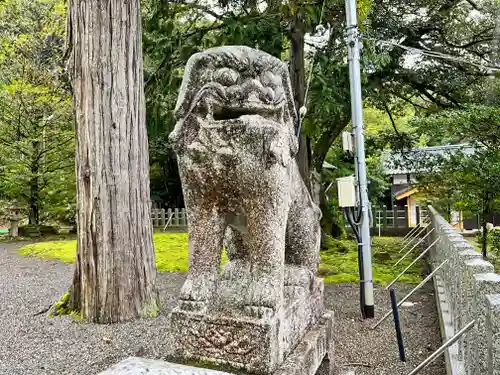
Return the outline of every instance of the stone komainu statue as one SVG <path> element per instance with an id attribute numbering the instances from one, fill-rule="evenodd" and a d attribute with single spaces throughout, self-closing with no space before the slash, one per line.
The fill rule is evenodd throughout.
<path id="1" fill-rule="evenodd" d="M 187 64 L 176 108 L 177 124 L 170 137 L 177 155 L 189 225 L 189 273 L 181 292 L 181 309 L 202 312 L 218 307 L 255 318 L 273 317 L 288 300 L 309 293 L 313 287 L 319 259 L 320 233 L 320 211 L 314 203 L 301 177 L 294 157 L 299 149 L 295 128 L 297 119 L 287 67 L 283 62 L 263 52 L 242 46 L 224 46 L 193 55 Z M 220 269 L 222 247 L 227 249 L 229 261 L 221 276 Z"/>

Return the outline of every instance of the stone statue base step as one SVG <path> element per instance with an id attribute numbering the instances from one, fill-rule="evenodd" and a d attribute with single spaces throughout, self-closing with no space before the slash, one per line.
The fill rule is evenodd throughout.
<path id="1" fill-rule="evenodd" d="M 333 340 L 332 336 L 333 324 L 333 313 L 327 312 L 321 318 L 317 324 L 308 331 L 301 341 L 278 369 L 272 375 L 333 375 Z M 207 375 L 233 375 L 233 373 L 182 365 L 168 362 L 132 357 L 131 357 L 98 374 L 102 375 Z M 249 373 L 238 371 L 238 374 L 247 374 Z M 321 374 L 317 373 L 321 366 Z"/>
<path id="2" fill-rule="evenodd" d="M 225 365 L 238 370 L 244 370 L 254 374 L 263 375 L 272 374 L 284 361 L 305 335 L 307 331 L 317 324 L 324 312 L 323 297 L 324 284 L 322 279 L 315 278 L 308 292 L 292 292 L 296 289 L 304 289 L 291 286 L 285 286 L 286 303 L 282 311 L 270 318 L 254 318 L 243 315 L 229 314 L 225 311 L 202 312 L 188 311 L 179 307 L 173 310 L 171 317 L 171 329 L 173 349 L 172 356 L 176 361 L 201 362 L 217 365 Z"/>

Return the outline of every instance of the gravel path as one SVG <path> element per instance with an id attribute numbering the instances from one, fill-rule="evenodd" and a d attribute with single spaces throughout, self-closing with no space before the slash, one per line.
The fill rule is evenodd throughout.
<path id="1" fill-rule="evenodd" d="M 400 362 L 393 319 L 389 317 L 374 330 L 370 328 L 375 322 L 360 320 L 358 287 L 352 284 L 338 284 L 328 288 L 326 299 L 326 305 L 335 311 L 335 319 L 336 363 L 339 369 L 339 375 L 404 375 L 408 373 L 442 345 L 432 282 L 408 299 L 414 306 L 400 309 L 400 320 L 406 355 L 406 363 Z M 375 289 L 376 313 L 376 322 L 390 309 L 390 299 L 388 291 L 381 287 Z M 420 375 L 446 375 L 443 355 L 420 373 Z M 405 296 L 413 287 L 398 284 L 395 288 L 397 292 L 398 300 Z"/>
<path id="2" fill-rule="evenodd" d="M 0 244 L 0 375 L 43 375 L 47 374 L 76 375 L 92 375 L 131 355 L 161 359 L 169 350 L 167 314 L 176 303 L 176 297 L 184 279 L 184 274 L 158 273 L 158 287 L 165 311 L 156 319 L 111 325 L 82 324 L 68 317 L 47 319 L 45 314 L 34 316 L 64 294 L 71 282 L 74 266 L 56 262 L 16 256 L 20 244 Z M 326 306 L 335 311 L 336 320 L 335 327 L 337 361 L 341 374 L 358 375 L 400 375 L 416 365 L 438 346 L 440 340 L 433 297 L 429 295 L 432 290 L 425 291 L 412 301 L 419 304 L 402 312 L 403 333 L 408 349 L 409 364 L 401 365 L 398 361 L 392 321 L 388 320 L 373 333 L 358 317 L 357 285 L 330 285 L 326 289 Z M 423 372 L 427 375 L 444 375 L 443 362 Z M 377 310 L 383 305 L 378 301 L 387 300 L 384 291 L 377 289 Z M 345 365 L 353 362 L 367 364 L 369 368 L 357 366 L 351 367 Z"/>

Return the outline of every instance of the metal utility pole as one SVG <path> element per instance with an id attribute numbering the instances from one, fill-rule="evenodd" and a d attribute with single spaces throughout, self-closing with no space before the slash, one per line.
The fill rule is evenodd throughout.
<path id="1" fill-rule="evenodd" d="M 348 55 L 350 79 L 351 104 L 353 128 L 355 140 L 355 165 L 358 196 L 361 212 L 361 220 L 358 226 L 361 239 L 362 253 L 362 287 L 363 299 L 362 314 L 364 318 L 374 318 L 374 303 L 372 273 L 371 246 L 369 215 L 370 204 L 368 198 L 364 140 L 364 135 L 360 65 L 360 44 L 358 38 L 358 29 L 356 0 L 346 0 L 347 29 Z"/>

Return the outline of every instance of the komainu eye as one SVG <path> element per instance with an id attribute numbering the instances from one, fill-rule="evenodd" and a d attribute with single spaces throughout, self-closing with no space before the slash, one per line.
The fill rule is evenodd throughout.
<path id="1" fill-rule="evenodd" d="M 214 73 L 214 80 L 219 83 L 225 86 L 231 86 L 236 84 L 239 76 L 239 74 L 235 71 L 229 68 L 221 68 Z"/>
<path id="2" fill-rule="evenodd" d="M 265 71 L 261 76 L 261 79 L 260 79 L 263 86 L 273 88 L 278 87 L 282 85 L 282 81 L 280 76 L 276 75 L 269 71 Z"/>

